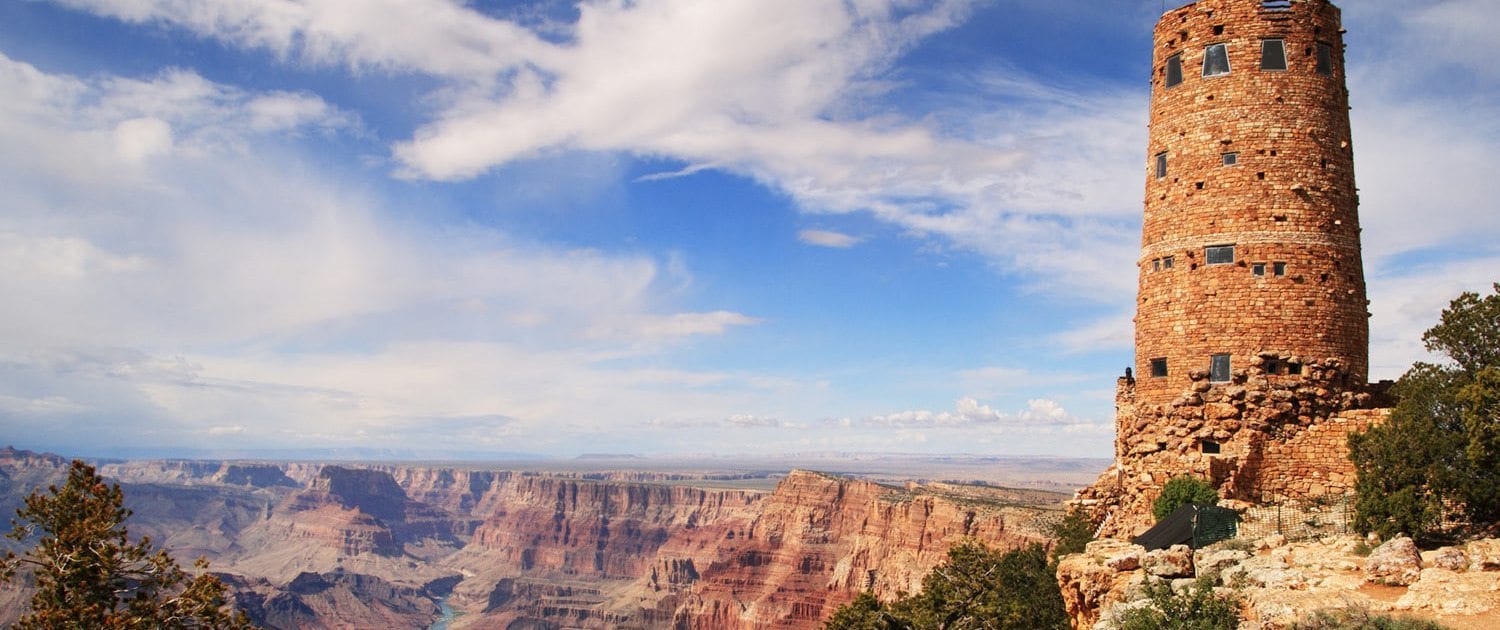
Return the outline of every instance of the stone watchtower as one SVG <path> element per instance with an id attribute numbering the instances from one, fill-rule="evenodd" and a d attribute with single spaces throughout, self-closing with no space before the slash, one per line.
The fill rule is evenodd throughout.
<path id="1" fill-rule="evenodd" d="M 1120 379 L 1115 466 L 1079 497 L 1121 520 L 1118 527 L 1127 528 L 1171 476 L 1193 474 L 1211 479 L 1224 495 L 1245 499 L 1302 497 L 1344 491 L 1352 480 L 1342 446 L 1347 431 L 1370 420 L 1350 410 L 1370 405 L 1365 389 L 1368 359 L 1368 306 L 1362 269 L 1340 13 L 1328 0 L 1204 0 L 1165 13 L 1154 29 L 1150 127 L 1135 343 L 1135 378 Z"/>
<path id="2" fill-rule="evenodd" d="M 1204 0 L 1164 15 L 1155 28 L 1145 208 L 1136 325 L 1137 403 L 1166 403 L 1189 385 L 1192 371 L 1210 371 L 1210 382 L 1230 381 L 1234 370 L 1248 367 L 1264 353 L 1285 357 L 1266 368 L 1268 374 L 1296 376 L 1300 357 L 1337 358 L 1352 379 L 1362 382 L 1367 373 L 1368 315 L 1361 256 L 1339 9 L 1325 1 Z"/>

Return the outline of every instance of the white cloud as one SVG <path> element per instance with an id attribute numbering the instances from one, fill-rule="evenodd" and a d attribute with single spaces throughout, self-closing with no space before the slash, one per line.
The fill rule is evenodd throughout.
<path id="1" fill-rule="evenodd" d="M 798 232 L 798 240 L 806 244 L 831 248 L 845 249 L 850 248 L 861 242 L 861 238 L 838 232 L 826 230 L 806 229 Z"/>
<path id="2" fill-rule="evenodd" d="M 1027 428 L 1036 428 L 1050 425 L 1083 424 L 1055 402 L 1047 399 L 1035 399 L 1028 401 L 1027 409 L 1015 414 L 1005 413 L 983 404 L 972 398 L 961 398 L 956 403 L 953 411 L 936 412 L 925 410 L 915 410 L 870 417 L 861 422 L 844 423 L 844 426 L 859 426 L 863 425 L 899 428 L 953 428 L 975 426 L 1001 426 Z"/>

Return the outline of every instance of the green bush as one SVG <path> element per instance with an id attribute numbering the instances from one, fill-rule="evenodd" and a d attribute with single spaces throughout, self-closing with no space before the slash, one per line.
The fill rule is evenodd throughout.
<path id="1" fill-rule="evenodd" d="M 1418 363 L 1403 375 L 1392 392 L 1399 399 L 1387 422 L 1349 437 L 1350 459 L 1357 472 L 1354 525 L 1362 532 L 1374 532 L 1385 538 L 1404 532 L 1423 542 L 1439 540 L 1451 533 L 1443 530 L 1444 521 L 1458 516 L 1479 527 L 1500 521 L 1500 424 L 1494 420 L 1500 416 L 1500 284 L 1495 284 L 1495 295 L 1462 294 L 1442 313 L 1441 322 L 1422 335 L 1428 350 L 1448 356 L 1453 361 L 1444 365 Z"/>
<path id="2" fill-rule="evenodd" d="M 1190 587 L 1178 593 L 1169 582 L 1146 582 L 1145 589 L 1150 603 L 1146 607 L 1131 609 L 1119 619 L 1119 630 L 1235 630 L 1240 621 L 1238 596 L 1216 594 L 1212 579 L 1200 578 Z"/>
<path id="3" fill-rule="evenodd" d="M 1364 608 L 1346 608 L 1344 609 L 1317 611 L 1310 619 L 1295 623 L 1290 630 L 1447 630 L 1447 627 L 1434 622 L 1418 619 L 1375 614 Z"/>
<path id="4" fill-rule="evenodd" d="M 1192 476 L 1184 475 L 1169 480 L 1164 486 L 1161 494 L 1154 502 L 1152 507 L 1153 515 L 1158 522 L 1185 504 L 1217 504 L 1219 497 L 1215 488 L 1206 481 Z"/>
<path id="5" fill-rule="evenodd" d="M 868 592 L 834 612 L 824 626 L 831 630 L 883 630 L 945 628 L 954 630 L 975 629 L 1018 630 L 1066 630 L 1069 624 L 1055 576 L 1055 567 L 1048 562 L 1046 547 L 1037 544 L 1003 553 L 979 543 L 966 542 L 951 549 L 945 562 L 932 570 L 924 579 L 921 592 L 884 605 Z"/>
<path id="6" fill-rule="evenodd" d="M 1083 552 L 1088 542 L 1092 542 L 1096 524 L 1081 510 L 1076 510 L 1069 513 L 1051 529 L 1055 540 L 1053 551 L 1053 557 L 1057 559 L 1070 554 Z"/>

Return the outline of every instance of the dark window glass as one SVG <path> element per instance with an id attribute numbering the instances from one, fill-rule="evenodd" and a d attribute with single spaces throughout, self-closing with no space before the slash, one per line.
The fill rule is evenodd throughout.
<path id="1" fill-rule="evenodd" d="M 1223 44 L 1209 45 L 1205 50 L 1202 75 L 1207 77 L 1224 75 L 1230 73 L 1230 66 L 1227 54 L 1227 46 Z"/>
<path id="2" fill-rule="evenodd" d="M 1319 42 L 1316 47 L 1317 51 L 1316 69 L 1319 74 L 1333 76 L 1333 50 L 1331 45 Z"/>
<path id="3" fill-rule="evenodd" d="M 1167 152 L 1163 152 L 1155 155 L 1155 176 L 1159 179 L 1167 176 Z"/>
<path id="4" fill-rule="evenodd" d="M 1157 358 L 1150 361 L 1150 373 L 1152 377 L 1164 377 L 1168 376 L 1167 358 Z"/>
<path id="5" fill-rule="evenodd" d="M 1226 264 L 1230 264 L 1235 261 L 1234 254 L 1234 246 L 1228 245 L 1226 246 L 1214 246 L 1205 248 L 1205 255 L 1207 263 L 1211 265 Z"/>
<path id="6" fill-rule="evenodd" d="M 1165 87 L 1172 87 L 1182 83 L 1183 77 L 1181 58 L 1180 54 L 1170 56 L 1166 61 L 1165 76 Z"/>
<path id="7" fill-rule="evenodd" d="M 1262 40 L 1262 55 L 1260 65 L 1261 70 L 1283 71 L 1287 69 L 1287 61 L 1285 51 L 1284 41 L 1279 39 Z"/>
<path id="8" fill-rule="evenodd" d="M 1174 265 L 1174 256 L 1168 256 L 1163 258 L 1162 259 L 1162 265 L 1163 269 L 1172 269 Z"/>
<path id="9" fill-rule="evenodd" d="M 1161 259 L 1153 259 L 1152 264 L 1152 268 L 1153 272 L 1161 270 Z"/>
<path id="10" fill-rule="evenodd" d="M 1226 382 L 1230 381 L 1231 363 L 1231 355 L 1227 354 L 1219 354 L 1211 356 L 1210 375 L 1210 382 Z"/>
<path id="11" fill-rule="evenodd" d="M 1266 272 L 1266 265 L 1263 263 L 1254 263 L 1251 267 L 1253 276 L 1261 277 L 1265 276 Z"/>
<path id="12" fill-rule="evenodd" d="M 1276 277 L 1284 277 L 1287 272 L 1287 263 L 1283 262 L 1273 263 L 1273 272 Z"/>
<path id="13" fill-rule="evenodd" d="M 1221 154 L 1222 162 L 1223 166 L 1233 166 L 1238 164 L 1238 156 L 1237 152 L 1229 152 Z"/>

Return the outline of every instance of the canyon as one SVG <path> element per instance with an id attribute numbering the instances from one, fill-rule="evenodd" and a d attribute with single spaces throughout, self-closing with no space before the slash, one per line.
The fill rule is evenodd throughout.
<path id="1" fill-rule="evenodd" d="M 235 604 L 263 626 L 281 628 L 366 627 L 425 628 L 442 618 L 449 628 L 813 628 L 836 608 L 867 589 L 885 598 L 918 590 L 922 578 L 960 540 L 977 539 L 1005 549 L 1045 540 L 1066 495 L 1039 488 L 1013 489 L 984 484 L 933 482 L 889 483 L 803 470 L 785 472 L 608 470 L 604 461 L 598 470 L 501 470 L 469 465 L 206 461 L 101 461 L 99 471 L 122 485 L 133 515 L 128 524 L 133 537 L 148 536 L 185 565 L 202 555 L 230 589 Z M 63 480 L 69 462 L 60 456 L 0 449 L 0 508 L 13 511 L 27 492 Z M 12 622 L 24 609 L 26 590 L 23 581 L 0 589 L 0 624 Z"/>

